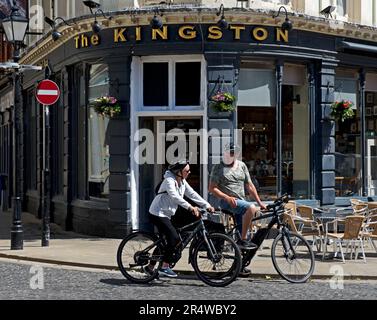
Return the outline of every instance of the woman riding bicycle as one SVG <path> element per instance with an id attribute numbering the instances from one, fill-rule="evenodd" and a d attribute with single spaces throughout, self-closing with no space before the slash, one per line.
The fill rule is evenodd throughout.
<path id="1" fill-rule="evenodd" d="M 162 267 L 159 271 L 159 275 L 170 277 L 175 277 L 178 275 L 170 268 L 170 264 L 176 262 L 174 258 L 175 250 L 180 240 L 179 236 L 174 226 L 172 225 L 171 218 L 175 213 L 179 205 L 197 217 L 201 214 L 197 207 L 193 206 L 184 199 L 184 196 L 211 212 L 216 210 L 196 192 L 193 189 L 186 180 L 190 172 L 189 161 L 183 160 L 169 166 L 164 175 L 164 179 L 159 188 L 158 192 L 149 209 L 149 216 L 150 220 L 157 228 L 159 233 L 166 237 L 167 245 L 164 255 Z M 150 264 L 144 267 L 144 271 L 148 273 L 153 273 L 154 266 Z"/>

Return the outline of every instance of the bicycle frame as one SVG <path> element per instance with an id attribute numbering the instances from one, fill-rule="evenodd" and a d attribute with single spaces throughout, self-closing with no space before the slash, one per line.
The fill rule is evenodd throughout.
<path id="1" fill-rule="evenodd" d="M 215 249 L 208 240 L 207 235 L 208 233 L 206 229 L 202 217 L 200 220 L 196 221 L 185 226 L 177 229 L 177 231 L 181 239 L 181 242 L 177 244 L 176 250 L 179 250 L 179 254 L 184 250 L 193 238 L 198 235 L 203 237 L 209 251 L 210 258 L 215 260 Z M 142 252 L 146 253 L 155 246 L 156 246 L 161 242 L 163 246 L 167 246 L 166 245 L 163 239 L 158 234 L 158 239 L 150 245 L 141 251 Z M 182 241 L 181 233 L 195 225 L 197 225 L 193 231 L 190 231 L 190 235 Z M 189 263 L 191 263 L 191 254 L 192 250 L 191 246 L 194 244 L 191 244 L 189 252 L 190 252 L 189 257 Z M 162 255 L 158 257 L 162 260 Z"/>
<path id="2" fill-rule="evenodd" d="M 275 224 L 276 225 L 278 230 L 280 234 L 281 232 L 287 240 L 289 245 L 290 249 L 293 249 L 293 245 L 292 245 L 290 237 L 288 235 L 289 231 L 285 223 L 281 219 L 281 215 L 284 211 L 284 208 L 280 206 L 273 207 L 267 212 L 271 213 L 264 214 L 251 220 L 252 222 L 273 217 L 265 229 L 266 231 L 261 240 L 260 246 L 266 238 L 269 232 Z M 246 260 L 245 261 L 245 265 L 248 265 L 255 255 L 258 249 L 250 249 L 246 251 L 245 256 Z M 237 224 L 226 234 L 232 233 L 236 229 L 239 236 L 239 232 L 237 229 Z M 283 246 L 286 253 L 288 249 L 285 241 L 283 241 Z M 291 251 L 294 252 L 294 250 Z"/>

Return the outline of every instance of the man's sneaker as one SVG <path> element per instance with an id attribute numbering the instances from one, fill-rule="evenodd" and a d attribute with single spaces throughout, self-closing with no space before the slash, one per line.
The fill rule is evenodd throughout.
<path id="1" fill-rule="evenodd" d="M 238 245 L 240 249 L 247 249 L 245 250 L 256 249 L 258 246 L 257 245 L 250 241 L 244 240 L 238 240 L 237 242 L 237 246 Z"/>
<path id="2" fill-rule="evenodd" d="M 162 276 L 173 277 L 171 278 L 177 277 L 177 275 L 173 270 L 168 267 L 166 268 L 161 268 L 159 271 L 159 275 Z"/>
<path id="3" fill-rule="evenodd" d="M 245 267 L 244 268 L 243 267 L 239 273 L 239 276 L 242 277 L 249 277 L 247 276 L 251 275 L 251 270 Z"/>
<path id="4" fill-rule="evenodd" d="M 146 265 L 142 267 L 144 273 L 145 273 L 151 276 L 154 275 L 154 271 L 150 269 L 148 265 Z"/>

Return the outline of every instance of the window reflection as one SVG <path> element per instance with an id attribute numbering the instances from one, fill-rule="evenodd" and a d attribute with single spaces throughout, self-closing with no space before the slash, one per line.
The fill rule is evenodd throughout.
<path id="1" fill-rule="evenodd" d="M 89 150 L 88 155 L 88 168 L 89 190 L 89 195 L 96 197 L 108 197 L 109 191 L 109 142 L 106 133 L 109 120 L 107 117 L 103 117 L 94 112 L 93 108 L 89 108 L 89 120 L 88 133 L 89 141 L 88 146 Z M 108 95 L 109 91 L 109 76 L 107 64 L 95 64 L 90 67 L 89 92 L 89 103 L 99 97 Z"/>

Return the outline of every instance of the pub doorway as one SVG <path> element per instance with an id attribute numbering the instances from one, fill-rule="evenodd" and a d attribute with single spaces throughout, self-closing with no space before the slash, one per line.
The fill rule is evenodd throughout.
<path id="1" fill-rule="evenodd" d="M 144 150 L 147 152 L 153 152 L 153 163 L 139 163 L 138 194 L 139 228 L 145 230 L 150 230 L 151 226 L 148 219 L 148 211 L 151 203 L 155 195 L 155 187 L 160 182 L 172 159 L 171 156 L 175 159 L 188 159 L 190 162 L 190 174 L 188 178 L 188 182 L 199 194 L 203 195 L 204 188 L 206 188 L 203 177 L 204 166 L 201 165 L 203 153 L 203 144 L 199 134 L 202 127 L 202 117 L 139 117 L 139 129 L 149 129 L 153 134 L 153 145 L 149 146 L 154 150 Z"/>

